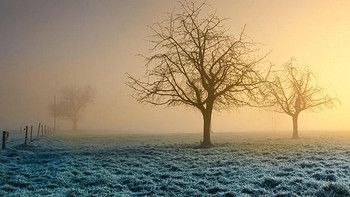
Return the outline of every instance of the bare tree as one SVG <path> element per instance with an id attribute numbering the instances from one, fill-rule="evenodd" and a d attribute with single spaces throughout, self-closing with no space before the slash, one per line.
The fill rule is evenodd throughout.
<path id="1" fill-rule="evenodd" d="M 85 86 L 84 88 L 80 88 L 75 86 L 68 86 L 66 87 L 65 87 L 59 91 L 60 96 L 60 100 L 56 105 L 52 104 L 49 107 L 49 109 L 50 113 L 53 117 L 56 112 L 56 117 L 60 118 L 65 119 L 71 120 L 73 125 L 73 130 L 77 130 L 77 123 L 79 119 L 81 110 L 86 107 L 87 104 L 91 102 L 94 94 L 94 90 L 89 86 Z"/>
<path id="2" fill-rule="evenodd" d="M 129 79 L 128 85 L 134 90 L 134 97 L 141 103 L 149 103 L 155 105 L 177 106 L 182 105 L 188 106 L 196 108 L 202 113 L 204 125 L 203 128 L 203 139 L 202 146 L 211 146 L 210 130 L 211 126 L 212 110 L 227 109 L 231 107 L 238 107 L 249 104 L 251 98 L 255 96 L 254 91 L 258 91 L 259 87 L 262 82 L 262 77 L 256 68 L 266 55 L 262 57 L 253 56 L 257 50 L 254 43 L 248 39 L 244 34 L 244 30 L 236 37 L 230 35 L 222 22 L 226 20 L 218 17 L 215 13 L 207 15 L 203 14 L 203 9 L 207 8 L 205 3 L 199 4 L 185 1 L 185 3 L 180 3 L 180 11 L 176 13 L 169 13 L 167 19 L 162 22 L 157 23 L 151 28 L 154 33 L 151 38 L 150 42 L 153 46 L 149 56 L 144 56 L 146 60 L 146 70 L 144 78 L 138 79 L 128 75 Z"/>
<path id="3" fill-rule="evenodd" d="M 284 69 L 280 71 L 276 71 L 273 75 L 272 73 L 271 83 L 269 83 L 269 94 L 270 98 L 266 100 L 274 107 L 274 111 L 281 113 L 285 113 L 291 116 L 293 121 L 293 138 L 295 139 L 299 138 L 298 131 L 298 118 L 300 113 L 305 110 L 320 111 L 325 107 L 330 108 L 334 107 L 335 102 L 337 99 L 331 97 L 325 93 L 324 89 L 317 84 L 317 80 L 314 73 L 310 71 L 307 67 L 303 68 L 299 68 L 293 65 L 296 59 L 292 58 L 284 65 Z"/>

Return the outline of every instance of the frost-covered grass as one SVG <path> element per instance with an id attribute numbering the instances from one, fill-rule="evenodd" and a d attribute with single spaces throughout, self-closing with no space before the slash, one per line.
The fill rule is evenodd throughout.
<path id="1" fill-rule="evenodd" d="M 143 136 L 139 135 L 121 136 L 114 135 L 106 136 L 100 135 L 79 137 L 74 135 L 66 136 L 43 137 L 28 147 L 14 146 L 5 151 L 0 151 L 0 196 L 350 196 L 350 135 L 339 137 L 306 137 L 299 140 L 292 140 L 288 138 L 268 137 L 240 134 L 214 134 L 215 148 L 201 149 L 196 148 L 200 138 L 200 134 L 180 134 L 178 135 L 158 135 Z"/>

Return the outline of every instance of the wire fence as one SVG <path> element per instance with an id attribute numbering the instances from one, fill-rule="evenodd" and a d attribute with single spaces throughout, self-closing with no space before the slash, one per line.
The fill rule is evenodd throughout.
<path id="1" fill-rule="evenodd" d="M 6 149 L 8 147 L 12 147 L 14 146 L 23 144 L 24 145 L 28 145 L 35 140 L 36 140 L 53 132 L 53 128 L 48 126 L 44 124 L 39 123 L 36 127 L 32 125 L 30 126 L 25 126 L 20 128 L 20 130 L 11 130 L 3 131 L 2 134 L 2 149 Z"/>

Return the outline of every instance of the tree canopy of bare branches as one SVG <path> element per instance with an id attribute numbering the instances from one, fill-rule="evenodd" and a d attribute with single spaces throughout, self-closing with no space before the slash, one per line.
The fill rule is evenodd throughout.
<path id="1" fill-rule="evenodd" d="M 73 130 L 78 130 L 77 123 L 79 119 L 81 110 L 87 106 L 87 104 L 91 102 L 94 94 L 94 90 L 89 86 L 86 86 L 83 88 L 78 87 L 74 86 L 67 86 L 60 90 L 59 92 L 60 98 L 59 96 L 59 101 L 56 105 L 52 104 L 49 107 L 50 114 L 53 116 L 55 115 L 59 118 L 71 120 L 73 125 Z"/>
<path id="2" fill-rule="evenodd" d="M 272 75 L 271 80 L 269 84 L 269 94 L 271 97 L 267 100 L 276 112 L 285 113 L 291 116 L 293 120 L 293 138 L 299 138 L 298 131 L 298 117 L 301 112 L 305 110 L 318 111 L 322 110 L 324 108 L 331 108 L 335 106 L 336 98 L 333 98 L 328 95 L 323 88 L 318 85 L 316 75 L 306 67 L 302 68 L 295 66 L 295 60 L 296 59 L 292 58 L 283 66 L 283 70 L 277 71 Z"/>
<path id="3" fill-rule="evenodd" d="M 181 105 L 190 106 L 198 109 L 202 113 L 204 125 L 202 146 L 211 146 L 210 131 L 212 113 L 213 109 L 217 110 L 238 107 L 249 104 L 251 99 L 255 97 L 254 91 L 258 91 L 259 87 L 262 82 L 262 76 L 256 67 L 261 63 L 265 56 L 260 57 L 254 54 L 257 50 L 254 43 L 245 36 L 244 32 L 244 28 L 238 36 L 234 36 L 230 35 L 224 25 L 225 19 L 221 19 L 215 13 L 207 15 L 202 11 L 208 6 L 204 3 L 185 2 L 180 4 L 180 11 L 175 13 L 169 13 L 167 19 L 162 22 L 157 23 L 151 27 L 154 33 L 150 41 L 153 46 L 149 56 L 144 56 L 147 62 L 145 76 L 140 79 L 128 75 L 129 79 L 128 85 L 134 90 L 134 97 L 141 103 L 149 103 L 155 105 L 159 105 L 176 106 Z"/>

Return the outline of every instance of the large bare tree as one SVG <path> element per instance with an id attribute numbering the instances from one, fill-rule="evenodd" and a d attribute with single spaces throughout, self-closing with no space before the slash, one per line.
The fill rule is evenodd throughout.
<path id="1" fill-rule="evenodd" d="M 332 108 L 337 100 L 336 98 L 333 98 L 328 95 L 323 88 L 318 85 L 317 80 L 314 73 L 306 67 L 302 68 L 295 66 L 295 59 L 291 58 L 288 62 L 283 65 L 283 70 L 277 71 L 269 76 L 272 76 L 269 85 L 268 91 L 270 98 L 266 100 L 274 107 L 274 111 L 281 113 L 285 113 L 291 116 L 293 121 L 293 138 L 295 139 L 299 138 L 298 131 L 298 118 L 300 113 L 305 110 L 318 111 L 322 110 L 324 108 Z"/>
<path id="2" fill-rule="evenodd" d="M 75 86 L 68 86 L 66 87 L 65 87 L 59 91 L 59 101 L 56 105 L 52 104 L 49 107 L 50 114 L 53 116 L 55 115 L 59 118 L 71 120 L 73 125 L 73 130 L 78 130 L 77 123 L 81 114 L 81 110 L 87 106 L 87 104 L 91 102 L 94 94 L 94 90 L 89 86 L 86 86 L 83 88 Z"/>
<path id="3" fill-rule="evenodd" d="M 147 62 L 145 75 L 142 79 L 135 78 L 129 75 L 129 86 L 134 89 L 134 97 L 141 103 L 149 103 L 155 105 L 161 105 L 174 106 L 183 105 L 196 108 L 202 113 L 204 126 L 203 127 L 203 137 L 202 146 L 211 146 L 210 132 L 212 115 L 213 109 L 217 110 L 234 107 L 238 107 L 249 104 L 251 98 L 255 96 L 254 91 L 258 91 L 259 87 L 262 82 L 261 74 L 257 70 L 258 64 L 263 60 L 266 55 L 260 57 L 255 55 L 257 50 L 254 43 L 244 35 L 244 28 L 238 36 L 232 36 L 224 26 L 225 19 L 219 18 L 215 13 L 211 14 L 204 14 L 203 10 L 208 8 L 205 3 L 184 2 L 180 4 L 180 8 L 178 12 L 168 13 L 166 20 L 158 23 L 151 27 L 154 33 L 149 41 L 153 46 L 149 56 L 144 56 Z"/>

